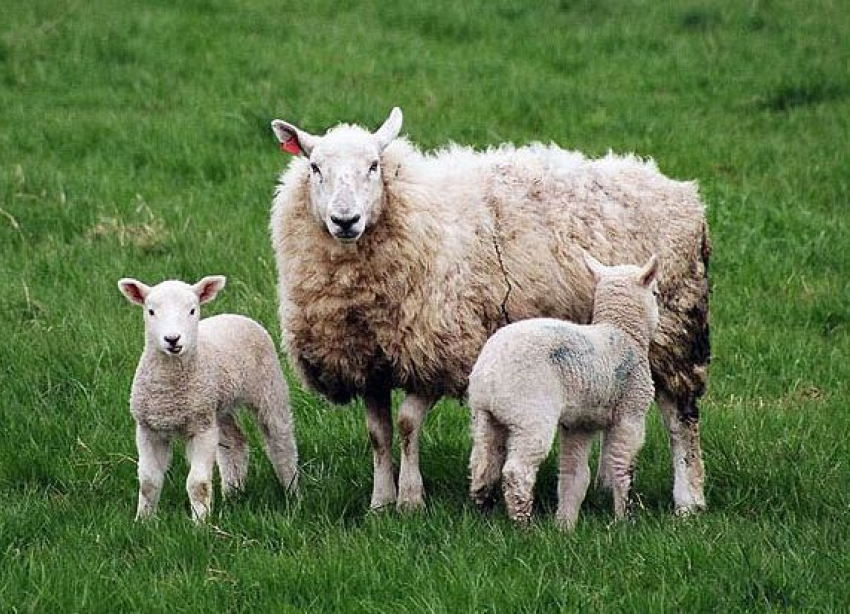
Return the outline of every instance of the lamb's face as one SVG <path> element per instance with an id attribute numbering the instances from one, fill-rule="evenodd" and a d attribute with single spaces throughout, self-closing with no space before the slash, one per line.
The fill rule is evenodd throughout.
<path id="1" fill-rule="evenodd" d="M 200 306 L 212 300 L 225 284 L 225 278 L 221 276 L 212 276 L 204 278 L 194 285 L 174 280 L 165 281 L 153 287 L 149 287 L 141 282 L 131 279 L 122 279 L 119 283 L 119 290 L 132 302 L 143 307 L 146 333 L 146 346 L 171 357 L 175 357 L 194 354 L 197 346 L 198 326 L 200 315 Z"/>
<path id="2" fill-rule="evenodd" d="M 330 133 L 321 139 L 310 155 L 310 197 L 313 216 L 326 227 L 330 235 L 341 242 L 349 243 L 358 240 L 367 228 L 373 224 L 379 216 L 382 199 L 382 189 L 380 151 L 377 143 L 370 133 L 351 127 L 345 127 Z"/>
<path id="3" fill-rule="evenodd" d="M 357 126 L 340 125 L 321 137 L 312 135 L 283 120 L 273 120 L 272 127 L 284 151 L 308 156 L 309 166 L 309 192 L 311 212 L 319 223 L 325 226 L 330 235 L 340 242 L 353 243 L 379 218 L 383 196 L 381 153 L 398 136 L 402 123 L 401 109 L 394 108 L 386 121 L 373 133 Z"/>
<path id="4" fill-rule="evenodd" d="M 176 281 L 166 281 L 153 288 L 146 298 L 144 304 L 144 315 L 148 347 L 153 347 L 170 357 L 193 353 L 196 347 L 198 324 L 200 313 L 200 302 L 190 285 Z"/>

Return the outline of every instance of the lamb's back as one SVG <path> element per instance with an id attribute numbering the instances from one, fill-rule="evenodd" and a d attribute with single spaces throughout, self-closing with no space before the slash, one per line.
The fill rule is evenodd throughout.
<path id="1" fill-rule="evenodd" d="M 487 410 L 504 423 L 522 422 L 530 411 L 558 411 L 566 421 L 596 427 L 602 426 L 611 420 L 611 410 L 628 388 L 640 360 L 633 345 L 621 331 L 609 325 L 580 325 L 550 318 L 539 318 L 526 320 L 506 326 L 495 333 L 485 345 L 470 377 L 469 398 L 471 407 Z"/>

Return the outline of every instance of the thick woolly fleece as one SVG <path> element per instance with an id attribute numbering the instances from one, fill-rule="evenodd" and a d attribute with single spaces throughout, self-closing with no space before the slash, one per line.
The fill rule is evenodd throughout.
<path id="1" fill-rule="evenodd" d="M 587 323 L 591 315 L 593 282 L 581 258 L 583 249 L 605 262 L 643 262 L 654 252 L 665 265 L 659 279 L 661 322 L 649 356 L 670 435 L 676 479 L 674 494 L 678 508 L 689 510 L 704 506 L 696 399 L 704 390 L 708 360 L 708 260 L 710 248 L 703 206 L 694 183 L 671 180 L 660 173 L 653 162 L 616 154 L 593 160 L 553 145 L 505 146 L 481 152 L 457 145 L 425 155 L 403 138 L 397 138 L 380 156 L 383 196 L 379 211 L 370 212 L 370 225 L 354 244 L 337 241 L 315 216 L 309 190 L 310 160 L 296 156 L 280 179 L 273 206 L 270 230 L 279 273 L 279 310 L 285 347 L 290 363 L 305 383 L 337 404 L 390 385 L 425 398 L 462 397 L 479 351 L 489 336 L 504 324 L 532 317 L 549 317 Z M 343 124 L 328 132 L 351 131 L 369 135 L 360 127 Z"/>
<path id="2" fill-rule="evenodd" d="M 305 382 L 338 404 L 366 391 L 368 381 L 389 378 L 393 386 L 424 395 L 462 396 L 474 361 L 487 338 L 502 324 L 531 317 L 552 317 L 587 323 L 592 307 L 591 279 L 581 258 L 583 248 L 602 261 L 644 261 L 654 252 L 665 265 L 660 278 L 661 325 L 652 350 L 653 370 L 663 389 L 674 397 L 701 394 L 705 384 L 707 361 L 708 239 L 703 207 L 693 183 L 668 180 L 651 162 L 611 155 L 595 161 L 553 146 L 503 147 L 482 153 L 456 146 L 430 155 L 423 155 L 404 139 L 397 139 L 382 154 L 384 201 L 372 227 L 354 244 L 340 244 L 310 213 L 307 158 L 295 158 L 281 178 L 273 206 L 271 230 L 279 272 L 280 313 L 286 352 Z"/>
<path id="3" fill-rule="evenodd" d="M 588 458 L 592 435 L 600 430 L 606 432 L 601 460 L 601 479 L 613 490 L 615 514 L 620 518 L 625 513 L 635 459 L 643 442 L 644 420 L 654 393 L 648 358 L 649 343 L 655 330 L 657 312 L 650 282 L 635 281 L 642 270 L 636 267 L 610 267 L 600 283 L 595 298 L 593 325 L 581 325 L 549 318 L 534 318 L 509 325 L 496 332 L 485 344 L 471 374 L 468 400 L 472 413 L 471 496 L 478 505 L 488 504 L 497 480 L 502 475 L 507 511 L 513 520 L 528 521 L 532 509 L 534 484 L 539 466 L 547 456 L 559 429 L 562 437 L 558 519 L 566 529 L 574 525 L 589 482 Z"/>
<path id="4" fill-rule="evenodd" d="M 157 464 L 167 463 L 167 452 L 162 447 L 174 437 L 189 439 L 212 432 L 216 435 L 210 443 L 218 448 L 216 454 L 225 493 L 242 488 L 247 472 L 247 442 L 235 419 L 235 412 L 242 406 L 248 407 L 256 417 L 266 444 L 266 452 L 282 485 L 288 489 L 297 489 L 297 450 L 287 388 L 273 341 L 265 329 L 253 320 L 239 315 L 223 314 L 204 319 L 198 322 L 197 347 L 179 356 L 169 356 L 148 341 L 138 365 L 132 388 L 130 406 L 139 430 L 136 437 L 146 439 L 145 448 L 150 447 Z M 156 499 L 152 500 L 153 509 L 144 509 L 140 496 L 140 517 L 152 513 L 156 506 Z M 207 510 L 197 510 L 193 504 L 195 519 L 203 519 Z M 204 492 L 204 497 L 209 505 L 211 493 Z"/>

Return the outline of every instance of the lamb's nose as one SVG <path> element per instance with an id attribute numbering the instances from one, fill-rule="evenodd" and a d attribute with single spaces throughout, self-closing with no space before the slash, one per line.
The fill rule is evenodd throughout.
<path id="1" fill-rule="evenodd" d="M 176 345 L 179 341 L 180 340 L 180 336 L 179 334 L 177 335 L 168 335 L 164 336 L 164 340 L 170 345 L 172 346 Z"/>
<path id="2" fill-rule="evenodd" d="M 330 217 L 331 221 L 345 231 L 350 230 L 352 226 L 358 222 L 362 217 L 358 214 L 354 214 L 356 215 L 347 218 L 339 217 L 332 215 Z"/>

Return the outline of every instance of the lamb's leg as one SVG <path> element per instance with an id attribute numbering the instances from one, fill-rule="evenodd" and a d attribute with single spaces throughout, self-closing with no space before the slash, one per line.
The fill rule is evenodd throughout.
<path id="1" fill-rule="evenodd" d="M 612 479 L 610 475 L 610 468 L 608 465 L 607 460 L 610 455 L 606 453 L 608 446 L 608 441 L 603 432 L 601 436 L 601 444 L 595 483 L 597 488 L 601 490 L 610 491 L 612 490 Z"/>
<path id="2" fill-rule="evenodd" d="M 560 445 L 558 487 L 558 507 L 556 516 L 559 526 L 565 530 L 572 530 L 577 522 L 580 508 L 585 498 L 590 481 L 589 456 L 594 435 L 593 431 L 579 430 L 570 430 L 560 426 Z"/>
<path id="3" fill-rule="evenodd" d="M 686 515 L 706 508 L 704 492 L 704 469 L 701 449 L 698 411 L 695 398 L 691 395 L 677 400 L 659 389 L 656 399 L 669 435 L 674 475 L 673 497 L 676 514 Z"/>
<path id="4" fill-rule="evenodd" d="M 549 424 L 542 419 L 535 423 L 534 430 L 508 426 L 507 453 L 502 473 L 504 494 L 508 515 L 514 521 L 524 523 L 530 521 L 533 504 L 533 490 L 539 467 L 551 449 L 557 427 L 557 420 L 553 419 Z"/>
<path id="5" fill-rule="evenodd" d="M 388 389 L 367 392 L 364 396 L 367 427 L 373 454 L 373 487 L 370 506 L 371 510 L 381 510 L 394 503 L 396 499 L 396 490 L 393 476 L 392 457 L 392 442 L 393 432 L 391 406 L 391 395 Z"/>
<path id="6" fill-rule="evenodd" d="M 137 423 L 136 430 L 136 443 L 138 454 L 138 474 L 139 488 L 136 520 L 147 518 L 155 513 L 160 496 L 165 474 L 171 461 L 171 441 L 144 426 Z"/>
<path id="7" fill-rule="evenodd" d="M 243 489 L 247 475 L 249 450 L 246 438 L 236 421 L 235 416 L 231 414 L 224 414 L 218 417 L 219 435 L 219 440 L 217 452 L 217 460 L 221 481 L 223 495 L 227 496 Z"/>
<path id="8" fill-rule="evenodd" d="M 473 444 L 470 459 L 470 495 L 474 503 L 480 508 L 485 508 L 491 503 L 494 488 L 500 477 L 506 456 L 506 431 L 504 427 L 496 423 L 490 413 L 485 410 L 478 410 L 472 409 L 472 434 Z"/>
<path id="9" fill-rule="evenodd" d="M 637 456 L 644 443 L 645 429 L 645 422 L 643 416 L 631 416 L 627 415 L 608 429 L 606 436 L 607 445 L 604 453 L 609 455 L 606 461 L 609 468 L 609 476 L 611 481 L 615 519 L 620 520 L 625 518 L 628 511 L 634 471 Z"/>
<path id="10" fill-rule="evenodd" d="M 427 414 L 437 399 L 413 394 L 407 394 L 399 410 L 398 425 L 401 447 L 397 509 L 404 511 L 424 508 L 424 491 L 422 478 L 419 466 L 419 439 L 421 428 Z"/>
<path id="11" fill-rule="evenodd" d="M 213 485 L 212 478 L 218 444 L 218 428 L 214 425 L 213 427 L 189 437 L 187 441 L 186 451 L 190 469 L 186 482 L 186 488 L 190 502 L 193 520 L 199 522 L 204 521 L 212 506 Z"/>
<path id="12" fill-rule="evenodd" d="M 269 391 L 264 398 L 256 404 L 255 410 L 261 432 L 264 439 L 266 453 L 273 467 L 278 480 L 289 493 L 297 493 L 298 481 L 298 455 L 292 416 L 289 406 L 288 394 L 283 374 L 275 378 L 275 384 L 270 386 Z"/>

